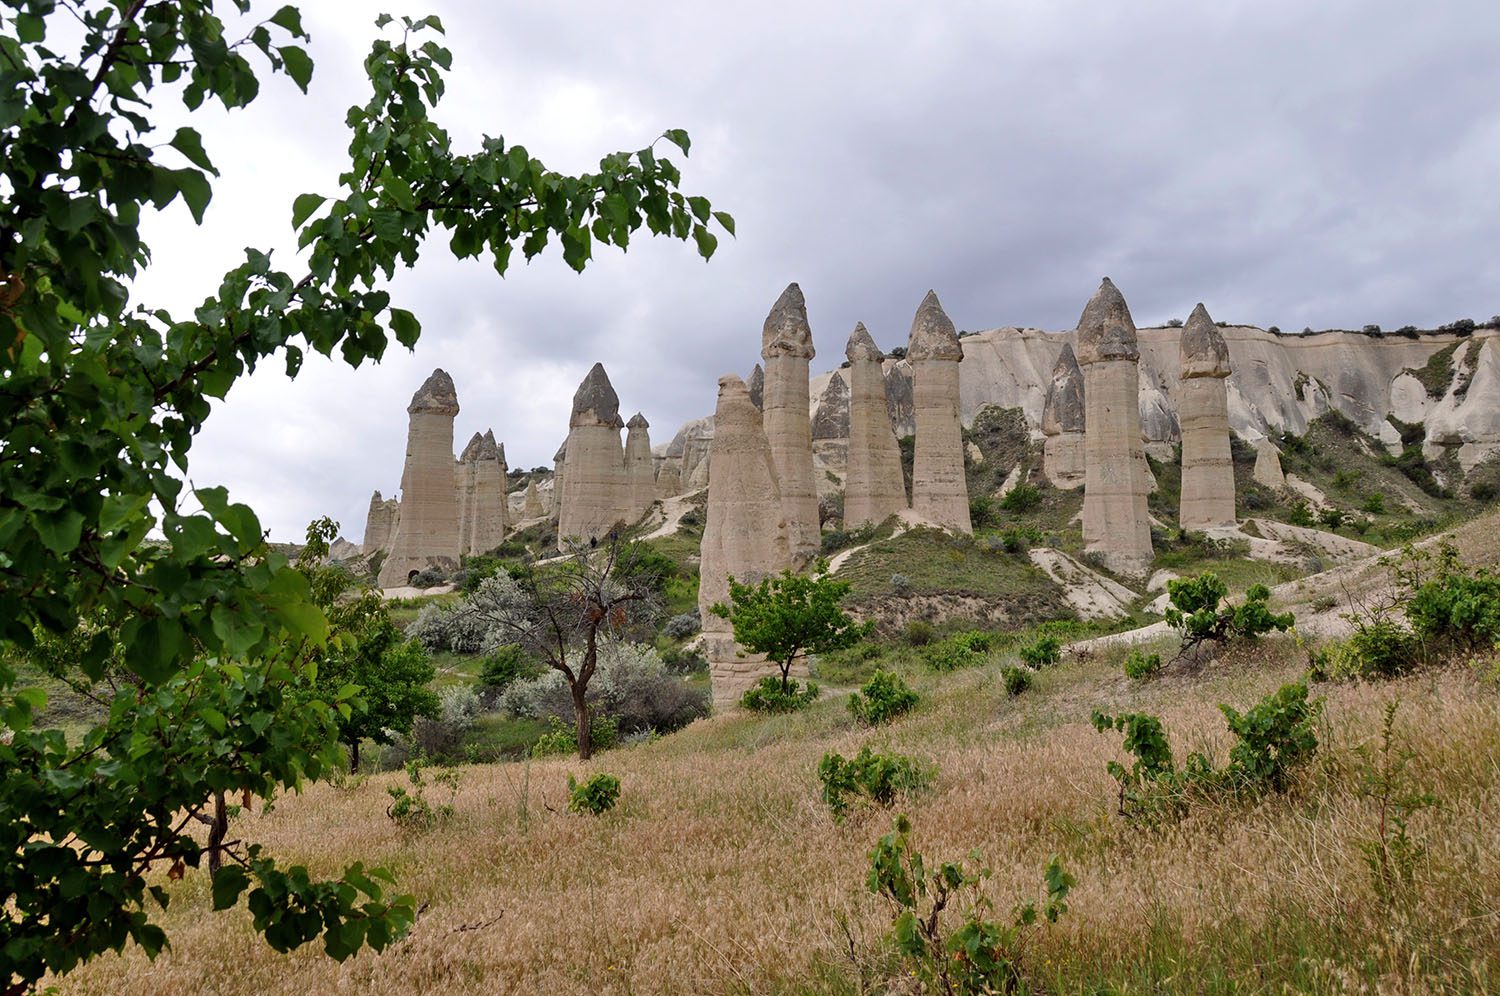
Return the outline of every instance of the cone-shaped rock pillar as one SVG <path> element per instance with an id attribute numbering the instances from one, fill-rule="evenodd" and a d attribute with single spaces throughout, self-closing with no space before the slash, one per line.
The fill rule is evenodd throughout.
<path id="1" fill-rule="evenodd" d="M 720 378 L 713 439 L 709 451 L 710 467 L 706 521 L 700 551 L 699 607 L 702 620 L 704 652 L 709 661 L 715 707 L 731 706 L 763 675 L 777 672 L 776 666 L 758 657 L 744 656 L 736 647 L 729 622 L 711 613 L 714 603 L 729 603 L 728 576 L 747 584 L 787 568 L 791 562 L 784 509 L 770 446 L 763 430 L 761 413 L 751 402 L 746 384 L 734 374 Z"/>
<path id="2" fill-rule="evenodd" d="M 915 448 L 912 482 L 912 510 L 920 518 L 940 526 L 968 533 L 972 532 L 970 519 L 959 408 L 959 366 L 964 354 L 955 329 L 933 291 L 929 290 L 917 311 L 911 327 L 907 358 L 912 367 L 915 420 Z"/>
<path id="3" fill-rule="evenodd" d="M 1236 525 L 1234 472 L 1232 463 L 1226 379 L 1231 373 L 1228 345 L 1202 303 L 1197 305 L 1183 328 L 1180 341 L 1181 381 L 1178 406 L 1182 437 L 1180 525 L 1183 530 L 1202 531 Z"/>
<path id="4" fill-rule="evenodd" d="M 1045 437 L 1044 450 L 1044 473 L 1054 487 L 1065 490 L 1083 487 L 1085 475 L 1085 439 L 1084 378 L 1071 345 L 1065 345 L 1053 370 L 1051 383 L 1045 401 L 1041 426 Z"/>
<path id="5" fill-rule="evenodd" d="M 461 548 L 464 555 L 484 554 L 501 544 L 508 529 L 508 517 L 506 505 L 506 470 L 501 449 L 497 444 L 492 430 L 482 435 L 476 433 L 461 456 L 458 468 L 460 495 Z"/>
<path id="6" fill-rule="evenodd" d="M 417 391 L 407 409 L 409 416 L 408 439 L 403 473 L 400 517 L 388 555 L 382 565 L 378 583 L 384 588 L 406 585 L 412 576 L 428 567 L 457 570 L 461 552 L 459 529 L 460 520 L 453 453 L 453 425 L 459 406 L 453 381 L 447 373 L 438 368 Z"/>
<path id="7" fill-rule="evenodd" d="M 1256 459 L 1253 470 L 1253 478 L 1257 483 L 1274 491 L 1278 491 L 1286 486 L 1286 480 L 1279 456 L 1279 451 L 1271 439 L 1263 439 L 1256 445 Z"/>
<path id="8" fill-rule="evenodd" d="M 649 423 L 641 413 L 637 413 L 628 421 L 625 449 L 625 468 L 629 501 L 629 521 L 633 522 L 640 519 L 656 500 L 656 485 L 654 465 L 649 434 Z"/>
<path id="9" fill-rule="evenodd" d="M 540 518 L 545 514 L 545 510 L 536 487 L 535 477 L 529 479 L 526 487 L 522 509 L 522 518 L 529 519 Z"/>
<path id="10" fill-rule="evenodd" d="M 756 364 L 751 373 L 747 383 L 750 399 L 757 409 L 763 409 L 765 378 L 764 370 L 760 364 Z"/>
<path id="11" fill-rule="evenodd" d="M 788 543 L 794 565 L 799 568 L 817 555 L 820 545 L 820 526 L 811 435 L 809 361 L 815 354 L 803 296 L 796 282 L 787 287 L 768 314 L 763 327 L 762 351 L 765 373 L 763 424 L 777 473 L 785 514 Z"/>
<path id="12" fill-rule="evenodd" d="M 565 485 L 565 467 L 567 443 L 566 437 L 553 457 L 554 467 L 551 497 L 550 515 L 555 518 L 560 516 Z"/>
<path id="13" fill-rule="evenodd" d="M 619 415 L 619 400 L 602 365 L 596 363 L 581 383 L 574 397 L 564 464 L 565 487 L 560 508 L 558 533 L 560 546 L 568 537 L 586 541 L 603 536 L 618 522 L 628 517 L 626 507 L 629 493 L 620 433 L 623 423 Z"/>
<path id="14" fill-rule="evenodd" d="M 882 365 L 883 355 L 862 323 L 857 323 L 846 345 L 846 356 L 850 363 L 849 441 L 844 504 L 844 528 L 851 529 L 878 523 L 908 507 L 899 449 L 889 416 Z"/>
<path id="15" fill-rule="evenodd" d="M 367 513 L 367 519 L 360 553 L 366 556 L 380 550 L 389 551 L 399 519 L 399 499 L 384 500 L 378 490 L 372 494 Z"/>
<path id="16" fill-rule="evenodd" d="M 1085 494 L 1083 522 L 1086 551 L 1097 554 L 1106 568 L 1125 576 L 1140 577 L 1148 573 L 1153 559 L 1147 503 L 1147 480 L 1139 404 L 1137 332 L 1124 298 L 1107 277 L 1086 306 L 1078 324 L 1075 342 L 1076 358 L 1084 373 L 1085 433 Z"/>

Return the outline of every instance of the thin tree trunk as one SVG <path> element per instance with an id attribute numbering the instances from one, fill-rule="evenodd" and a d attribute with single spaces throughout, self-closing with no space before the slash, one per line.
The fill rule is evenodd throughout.
<path id="1" fill-rule="evenodd" d="M 214 797 L 214 812 L 210 828 L 207 847 L 208 853 L 209 870 L 211 877 L 216 875 L 222 866 L 222 845 L 227 832 L 227 811 L 223 791 L 216 793 Z"/>
<path id="2" fill-rule="evenodd" d="M 571 690 L 575 714 L 578 747 L 580 760 L 589 760 L 592 751 L 590 718 L 586 701 L 586 688 L 583 684 L 576 682 L 571 685 Z"/>
<path id="3" fill-rule="evenodd" d="M 358 773 L 360 762 L 360 742 L 358 738 L 354 738 L 349 744 L 350 766 L 350 774 L 353 775 Z"/>

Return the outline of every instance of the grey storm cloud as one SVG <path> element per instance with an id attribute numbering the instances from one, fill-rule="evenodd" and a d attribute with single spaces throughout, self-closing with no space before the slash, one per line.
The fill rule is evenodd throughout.
<path id="1" fill-rule="evenodd" d="M 236 386 L 194 446 L 192 480 L 223 485 L 258 509 L 277 539 L 295 539 L 309 518 L 330 513 L 357 540 L 370 490 L 392 494 L 399 480 L 408 397 L 434 366 L 449 370 L 459 390 L 458 440 L 492 426 L 515 467 L 546 466 L 565 433 L 571 392 L 595 360 L 606 364 L 626 412 L 644 411 L 661 443 L 685 420 L 712 411 L 718 374 L 747 371 L 758 359 L 760 321 L 787 281 L 804 287 L 822 368 L 835 365 L 856 319 L 886 348 L 903 343 L 916 305 L 932 286 L 960 328 L 1070 327 L 1102 274 L 1116 280 L 1142 324 L 1183 316 L 1200 299 L 1221 319 L 1283 328 L 1424 325 L 1500 312 L 1494 234 L 1500 218 L 1500 63 L 1500 12 L 1492 2 L 1076 2 L 997 4 L 394 4 L 396 12 L 442 15 L 455 62 L 439 117 L 461 148 L 498 134 L 563 170 L 590 169 L 605 152 L 639 148 L 668 127 L 685 127 L 695 140 L 682 185 L 736 215 L 739 232 L 705 265 L 686 244 L 642 238 L 625 255 L 605 248 L 582 276 L 549 255 L 498 278 L 486 264 L 448 260 L 438 238 L 417 269 L 397 275 L 391 293 L 424 322 L 422 342 L 359 371 L 316 359 L 292 382 L 272 363 Z M 195 229 L 175 206 L 147 228 L 157 262 L 138 287 L 143 302 L 189 308 L 247 246 L 272 247 L 291 269 L 290 199 L 309 189 L 331 194 L 343 151 L 343 111 L 363 96 L 360 63 L 375 30 L 345 4 L 306 5 L 317 69 L 310 98 L 272 82 L 252 109 L 201 124 L 221 177 L 206 226 Z"/>

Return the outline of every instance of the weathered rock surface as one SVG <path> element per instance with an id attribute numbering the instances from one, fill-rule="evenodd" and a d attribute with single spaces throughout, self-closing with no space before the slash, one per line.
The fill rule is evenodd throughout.
<path id="1" fill-rule="evenodd" d="M 618 522 L 629 518 L 629 489 L 620 434 L 623 423 L 619 414 L 619 400 L 601 363 L 596 363 L 581 383 L 574 397 L 564 464 L 565 485 L 560 506 L 558 535 L 560 544 L 571 538 L 585 541 L 603 536 Z"/>
<path id="2" fill-rule="evenodd" d="M 639 411 L 628 421 L 625 449 L 625 466 L 629 499 L 629 521 L 639 520 L 656 500 L 656 485 L 654 464 L 649 435 L 649 423 Z"/>
<path id="3" fill-rule="evenodd" d="M 465 555 L 483 554 L 493 549 L 502 542 L 508 527 L 506 496 L 506 470 L 500 449 L 491 430 L 482 435 L 476 432 L 461 455 L 456 471 L 459 500 L 459 528 L 461 553 Z"/>
<path id="4" fill-rule="evenodd" d="M 1086 551 L 1097 556 L 1106 568 L 1120 575 L 1146 577 L 1153 559 L 1147 503 L 1147 488 L 1138 397 L 1136 330 L 1123 296 L 1107 277 L 1085 307 L 1076 331 L 1075 353 L 1084 374 L 1086 472 L 1083 526 Z"/>
<path id="5" fill-rule="evenodd" d="M 409 427 L 403 474 L 400 516 L 388 555 L 382 565 L 378 580 L 382 589 L 406 584 L 411 576 L 428 567 L 457 570 L 461 553 L 460 522 L 453 453 L 453 422 L 460 409 L 453 381 L 446 372 L 438 368 L 419 388 L 408 407 Z"/>
<path id="6" fill-rule="evenodd" d="M 882 363 L 883 356 L 863 324 L 855 326 L 846 346 L 850 380 L 848 448 L 846 460 L 844 523 L 846 530 L 879 523 L 908 507 L 899 449 L 889 416 Z"/>
<path id="7" fill-rule="evenodd" d="M 1261 439 L 1256 446 L 1256 460 L 1253 470 L 1253 479 L 1262 486 L 1278 491 L 1286 486 L 1286 481 L 1281 464 L 1277 447 L 1268 439 Z"/>
<path id="8" fill-rule="evenodd" d="M 747 383 L 750 399 L 757 409 L 763 409 L 765 378 L 764 369 L 760 364 L 756 364 L 751 373 Z"/>
<path id="9" fill-rule="evenodd" d="M 743 655 L 734 643 L 731 624 L 710 612 L 715 603 L 729 604 L 728 577 L 751 583 L 791 565 L 784 507 L 769 443 L 764 432 L 761 412 L 752 404 L 746 385 L 735 375 L 720 378 L 712 448 L 706 521 L 700 551 L 699 605 L 703 629 L 703 651 L 709 661 L 715 707 L 730 707 L 762 675 L 776 672 L 775 666 L 761 659 Z"/>
<path id="10" fill-rule="evenodd" d="M 834 372 L 819 398 L 811 424 L 812 438 L 815 443 L 819 441 L 848 439 L 850 433 L 851 401 L 851 392 L 846 380 L 849 371 L 842 370 Z"/>
<path id="11" fill-rule="evenodd" d="M 565 480 L 567 439 L 566 438 L 554 455 L 554 471 L 552 480 L 550 513 L 554 517 L 559 517 L 565 490 Z"/>
<path id="12" fill-rule="evenodd" d="M 953 324 L 930 289 L 917 311 L 912 324 L 907 356 L 913 371 L 913 392 L 916 428 L 912 488 L 912 510 L 920 519 L 968 534 L 971 530 L 959 408 L 959 368 L 964 354 Z"/>
<path id="13" fill-rule="evenodd" d="M 1071 346 L 1065 344 L 1054 367 L 1042 414 L 1041 429 L 1045 437 L 1043 464 L 1045 475 L 1053 486 L 1066 491 L 1083 487 L 1085 474 L 1084 437 L 1085 419 L 1084 396 L 1084 378 Z"/>
<path id="14" fill-rule="evenodd" d="M 761 354 L 765 370 L 763 425 L 775 465 L 786 519 L 787 538 L 793 564 L 799 567 L 816 556 L 821 544 L 816 486 L 814 481 L 810 405 L 809 362 L 815 353 L 803 295 L 796 283 L 791 283 L 774 304 L 763 325 Z"/>
<path id="15" fill-rule="evenodd" d="M 399 499 L 383 499 L 381 494 L 377 489 L 372 495 L 367 513 L 367 520 L 360 552 L 365 555 L 373 554 L 377 551 L 390 549 L 399 518 Z"/>
<path id="16" fill-rule="evenodd" d="M 909 361 L 888 361 L 883 365 L 885 370 L 884 384 L 888 415 L 894 432 L 898 439 L 915 434 L 915 400 L 913 392 L 912 369 Z"/>
<path id="17" fill-rule="evenodd" d="M 545 514 L 545 510 L 536 486 L 535 477 L 528 479 L 525 493 L 522 516 L 527 519 L 541 518 Z"/>
<path id="18" fill-rule="evenodd" d="M 1179 417 L 1182 435 L 1180 526 L 1183 530 L 1202 531 L 1233 526 L 1236 522 L 1234 473 L 1231 453 L 1226 380 L 1231 372 L 1228 345 L 1201 302 L 1188 317 L 1180 342 L 1181 385 L 1179 389 Z"/>

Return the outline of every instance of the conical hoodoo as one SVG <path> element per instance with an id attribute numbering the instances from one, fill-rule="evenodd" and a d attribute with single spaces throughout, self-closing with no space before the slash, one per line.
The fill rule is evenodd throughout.
<path id="1" fill-rule="evenodd" d="M 912 486 L 912 509 L 915 515 L 931 523 L 966 533 L 972 533 L 959 408 L 959 366 L 964 354 L 955 328 L 933 291 L 929 290 L 914 317 L 909 339 L 907 357 L 912 369 L 916 431 Z"/>

